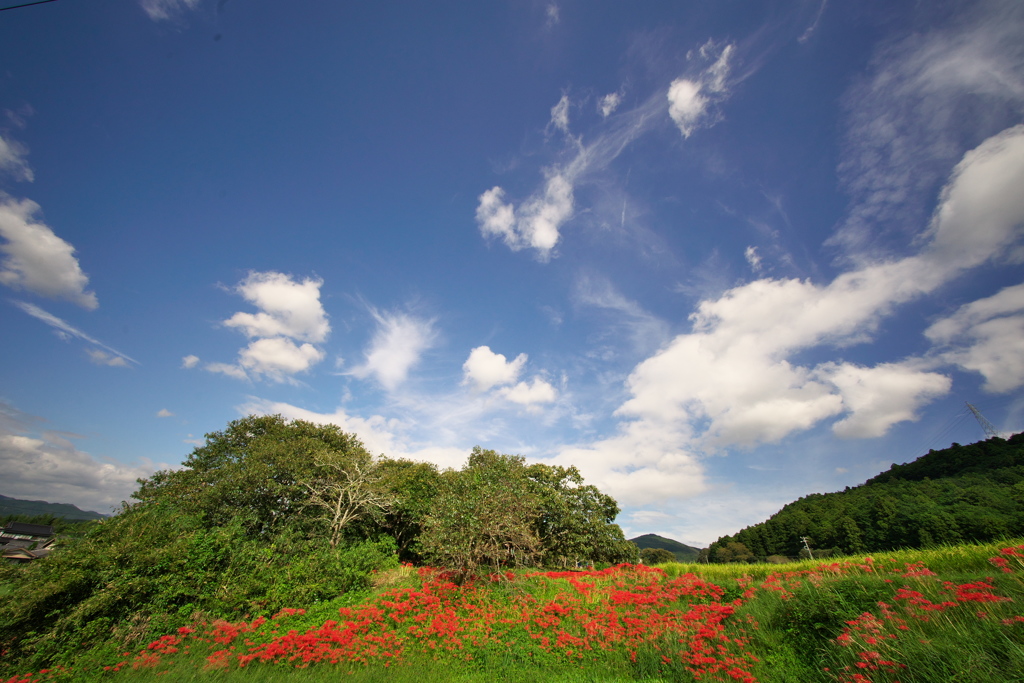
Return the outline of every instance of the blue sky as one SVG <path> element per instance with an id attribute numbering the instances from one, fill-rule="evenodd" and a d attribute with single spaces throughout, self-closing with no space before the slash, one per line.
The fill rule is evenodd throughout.
<path id="1" fill-rule="evenodd" d="M 620 501 L 626 534 L 659 533 L 698 546 L 763 519 L 798 496 L 855 485 L 895 462 L 984 435 L 963 406 L 972 401 L 1003 433 L 1024 430 L 1024 10 L 1020 2 L 699 2 L 283 3 L 200 0 L 62 0 L 0 13 L 0 494 L 65 502 L 105 512 L 130 495 L 136 478 L 180 463 L 203 436 L 252 411 L 334 423 L 357 434 L 373 452 L 458 467 L 474 444 L 579 469 Z"/>

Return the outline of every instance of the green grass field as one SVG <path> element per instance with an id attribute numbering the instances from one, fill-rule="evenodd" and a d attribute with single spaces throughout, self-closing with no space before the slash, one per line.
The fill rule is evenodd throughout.
<path id="1" fill-rule="evenodd" d="M 76 656 L 66 669 L 4 674 L 6 682 L 75 679 L 201 681 L 386 681 L 390 683 L 437 681 L 548 681 L 574 683 L 597 681 L 902 681 L 1024 681 L 1024 546 L 1019 540 L 994 544 L 949 547 L 777 565 L 694 565 L 670 563 L 656 568 L 619 567 L 599 572 L 516 572 L 457 587 L 433 571 L 404 568 L 379 575 L 375 591 L 239 622 L 196 623 L 158 640 L 129 647 L 114 643 Z"/>

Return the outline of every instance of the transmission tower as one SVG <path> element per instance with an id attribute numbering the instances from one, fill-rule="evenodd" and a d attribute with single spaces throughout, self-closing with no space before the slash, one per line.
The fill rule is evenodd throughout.
<path id="1" fill-rule="evenodd" d="M 992 424 L 981 413 L 977 408 L 968 402 L 965 404 L 977 420 L 985 433 L 987 438 L 998 437 L 999 433 Z"/>

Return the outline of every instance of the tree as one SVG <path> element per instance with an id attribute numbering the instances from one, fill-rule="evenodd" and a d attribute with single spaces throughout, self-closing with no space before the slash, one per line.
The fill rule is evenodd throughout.
<path id="1" fill-rule="evenodd" d="M 422 561 L 418 540 L 441 486 L 442 476 L 434 464 L 403 459 L 386 459 L 379 462 L 378 470 L 381 477 L 381 485 L 392 495 L 392 501 L 379 523 L 379 527 L 395 539 L 402 561 Z"/>
<path id="2" fill-rule="evenodd" d="M 185 513 L 198 516 L 206 526 L 222 526 L 232 522 L 241 522 L 249 532 L 258 536 L 269 536 L 285 526 L 308 526 L 317 518 L 309 507 L 309 489 L 302 483 L 323 480 L 326 471 L 316 462 L 333 463 L 326 469 L 335 471 L 373 460 L 356 437 L 333 425 L 320 425 L 298 420 L 288 421 L 279 415 L 266 416 L 250 416 L 231 422 L 225 430 L 207 434 L 205 444 L 194 449 L 179 470 L 165 470 L 139 481 L 141 487 L 133 496 L 144 504 L 165 500 L 171 501 Z"/>
<path id="3" fill-rule="evenodd" d="M 539 500 L 526 475 L 526 469 L 523 457 L 506 455 L 475 447 L 466 465 L 459 471 L 448 470 L 442 474 L 440 491 L 425 522 L 420 544 L 428 560 L 455 572 L 460 579 L 467 578 L 483 566 L 496 570 L 501 567 L 531 565 L 539 556 L 542 544 L 533 527 L 539 514 Z"/>
<path id="4" fill-rule="evenodd" d="M 366 516 L 371 516 L 379 520 L 394 502 L 394 496 L 382 487 L 379 464 L 371 458 L 346 458 L 336 452 L 328 451 L 317 456 L 314 461 L 318 471 L 316 476 L 299 481 L 309 494 L 307 505 L 322 509 L 320 518 L 330 528 L 330 546 L 337 547 L 346 528 L 350 523 Z"/>
<path id="5" fill-rule="evenodd" d="M 640 551 L 640 556 L 645 565 L 654 565 L 667 563 L 676 561 L 675 555 L 671 552 L 662 548 L 645 548 Z"/>
<path id="6" fill-rule="evenodd" d="M 534 524 L 534 530 L 542 544 L 542 560 L 545 564 L 566 566 L 570 563 L 603 561 L 608 562 L 621 562 L 636 561 L 636 548 L 625 539 L 619 526 L 613 523 L 620 510 L 615 500 L 592 485 L 586 485 L 577 468 L 534 464 L 526 468 L 526 474 L 539 501 L 540 508 Z"/>

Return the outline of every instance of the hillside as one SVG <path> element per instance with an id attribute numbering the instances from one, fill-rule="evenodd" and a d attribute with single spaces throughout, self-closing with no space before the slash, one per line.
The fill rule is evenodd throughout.
<path id="1" fill-rule="evenodd" d="M 23 500 L 0 495 L 0 517 L 17 516 L 35 517 L 40 516 L 52 516 L 70 520 L 94 520 L 103 519 L 108 516 L 92 511 L 85 511 L 71 504 L 59 503 L 51 503 L 44 501 Z"/>
<path id="2" fill-rule="evenodd" d="M 995 438 L 965 446 L 953 444 L 950 448 L 931 452 L 909 463 L 894 466 L 861 485 L 836 493 L 808 495 L 788 505 L 764 522 L 716 540 L 708 549 L 712 561 L 747 560 L 775 555 L 797 556 L 802 548 L 801 537 L 809 537 L 812 548 L 822 552 L 854 553 L 925 547 L 945 543 L 982 542 L 1024 534 L 1024 433 L 1007 439 Z"/>
<path id="3" fill-rule="evenodd" d="M 675 555 L 677 561 L 682 562 L 695 562 L 700 550 L 700 549 L 689 546 L 674 540 L 670 539 L 654 534 L 645 534 L 629 540 L 636 545 L 642 550 L 648 548 L 659 548 L 667 550 Z"/>

